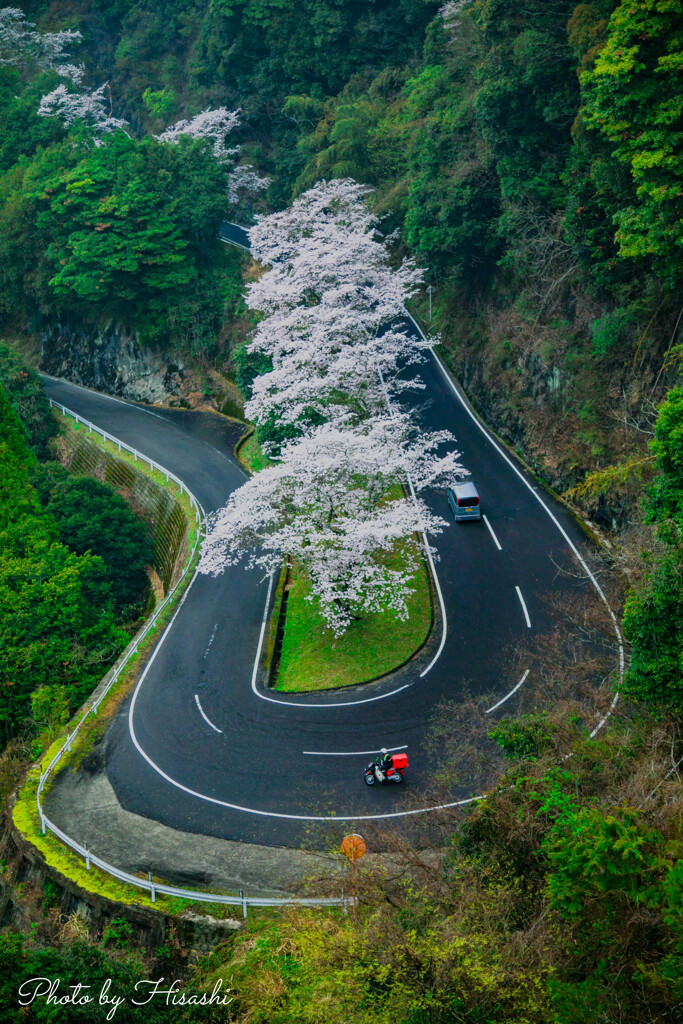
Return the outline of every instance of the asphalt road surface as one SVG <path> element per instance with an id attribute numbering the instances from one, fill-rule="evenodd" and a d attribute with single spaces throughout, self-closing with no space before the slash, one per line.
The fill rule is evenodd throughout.
<path id="1" fill-rule="evenodd" d="M 416 667 L 367 686 L 300 696 L 263 690 L 254 675 L 260 639 L 268 610 L 269 580 L 236 565 L 217 578 L 197 576 L 147 665 L 133 696 L 126 701 L 108 733 L 107 773 L 123 808 L 184 831 L 265 844 L 295 845 L 334 818 L 350 831 L 369 820 L 429 821 L 421 795 L 434 770 L 425 749 L 425 738 L 437 704 L 466 693 L 491 693 L 493 701 L 501 700 L 519 683 L 511 668 L 510 653 L 515 643 L 549 627 L 546 595 L 588 585 L 558 572 L 558 564 L 570 564 L 586 539 L 567 511 L 539 488 L 483 428 L 433 353 L 419 371 L 427 386 L 413 401 L 426 429 L 449 429 L 480 493 L 485 520 L 455 524 L 442 490 L 426 493 L 427 503 L 451 523 L 434 541 L 439 557 L 435 567 L 446 616 L 439 616 L 429 648 Z M 241 428 L 216 415 L 146 408 L 46 377 L 46 393 L 157 461 L 182 478 L 207 512 L 220 508 L 247 476 L 231 454 Z M 365 786 L 362 769 L 381 747 L 407 749 L 410 765 L 404 786 Z M 474 795 L 465 778 L 453 801 Z M 516 693 L 503 706 L 513 710 Z"/>

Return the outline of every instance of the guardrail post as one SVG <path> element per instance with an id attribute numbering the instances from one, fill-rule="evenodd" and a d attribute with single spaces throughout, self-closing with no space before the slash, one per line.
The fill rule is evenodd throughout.
<path id="1" fill-rule="evenodd" d="M 86 866 L 87 870 L 90 870 L 90 857 L 88 849 L 86 844 L 84 842 L 85 856 Z"/>
<path id="2" fill-rule="evenodd" d="M 152 878 L 152 872 L 148 870 L 148 879 L 150 883 L 150 887 L 151 897 L 152 902 L 155 902 L 155 889 Z"/>
<path id="3" fill-rule="evenodd" d="M 243 918 L 247 919 L 247 901 L 244 894 L 244 890 L 240 889 L 239 892 L 239 896 L 242 902 Z"/>

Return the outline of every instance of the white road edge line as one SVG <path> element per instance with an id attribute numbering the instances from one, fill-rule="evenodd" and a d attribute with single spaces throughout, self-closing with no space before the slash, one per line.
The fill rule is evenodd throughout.
<path id="1" fill-rule="evenodd" d="M 371 754 L 376 754 L 380 748 L 376 748 L 371 750 L 348 752 L 331 752 L 309 751 L 303 751 L 303 755 L 328 756 L 355 756 Z M 408 749 L 408 745 L 386 748 L 390 752 Z"/>
<path id="2" fill-rule="evenodd" d="M 210 727 L 218 733 L 222 733 L 222 730 L 215 726 L 209 719 L 205 713 L 200 703 L 199 696 L 195 693 L 194 698 L 201 715 Z"/>
<path id="3" fill-rule="evenodd" d="M 522 686 L 529 674 L 530 670 L 528 668 L 521 679 L 515 687 L 505 696 L 484 713 L 489 714 L 497 709 L 511 697 Z"/>
<path id="4" fill-rule="evenodd" d="M 545 511 L 563 537 L 592 584 L 607 609 L 612 621 L 619 649 L 619 673 L 620 683 L 623 684 L 625 665 L 625 655 L 623 641 L 616 617 L 599 583 L 575 545 L 551 510 L 539 494 L 530 484 L 520 470 L 483 425 L 460 393 L 438 355 L 432 347 L 431 352 L 444 378 L 469 416 L 491 444 L 512 469 Z M 614 697 L 607 713 L 590 734 L 591 739 L 605 725 L 619 699 L 618 691 Z M 415 319 L 409 313 L 409 318 L 424 339 L 424 333 Z"/>
<path id="5" fill-rule="evenodd" d="M 234 240 L 229 239 L 222 235 L 219 235 L 219 240 L 225 244 L 233 245 L 233 246 L 237 247 L 246 252 L 250 252 L 250 249 L 242 244 Z"/>
<path id="6" fill-rule="evenodd" d="M 516 586 L 515 589 L 522 607 L 526 622 L 527 627 L 531 628 L 531 623 L 526 605 L 519 586 Z"/>
<path id="7" fill-rule="evenodd" d="M 496 535 L 493 530 L 486 515 L 483 513 L 482 517 L 495 544 L 498 550 L 501 552 L 502 548 L 498 540 Z"/>
<path id="8" fill-rule="evenodd" d="M 423 678 L 432 668 L 440 656 L 445 645 L 447 634 L 447 618 L 445 604 L 438 577 L 432 556 L 430 545 L 425 531 L 423 531 L 422 536 L 426 553 L 438 596 L 442 617 L 442 637 L 437 651 L 428 666 L 420 673 L 419 678 Z M 408 483 L 415 506 L 419 508 L 412 480 L 408 475 Z"/>

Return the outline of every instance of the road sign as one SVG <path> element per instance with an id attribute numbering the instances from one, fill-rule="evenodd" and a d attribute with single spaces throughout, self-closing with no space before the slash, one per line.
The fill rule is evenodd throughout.
<path id="1" fill-rule="evenodd" d="M 347 835 L 342 841 L 341 846 L 342 851 L 351 863 L 352 885 L 352 903 L 354 922 L 356 919 L 356 889 L 355 864 L 367 851 L 366 843 L 360 835 L 356 834 Z"/>
<path id="2" fill-rule="evenodd" d="M 367 851 L 366 843 L 359 834 L 352 834 L 344 838 L 341 844 L 341 849 L 350 861 L 354 862 L 364 856 Z"/>

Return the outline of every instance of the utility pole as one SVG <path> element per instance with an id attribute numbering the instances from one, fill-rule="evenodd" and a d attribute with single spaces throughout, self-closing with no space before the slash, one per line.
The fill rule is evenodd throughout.
<path id="1" fill-rule="evenodd" d="M 432 318 L 432 295 L 433 287 L 431 284 L 428 286 L 429 304 L 429 321 L 431 324 Z"/>

